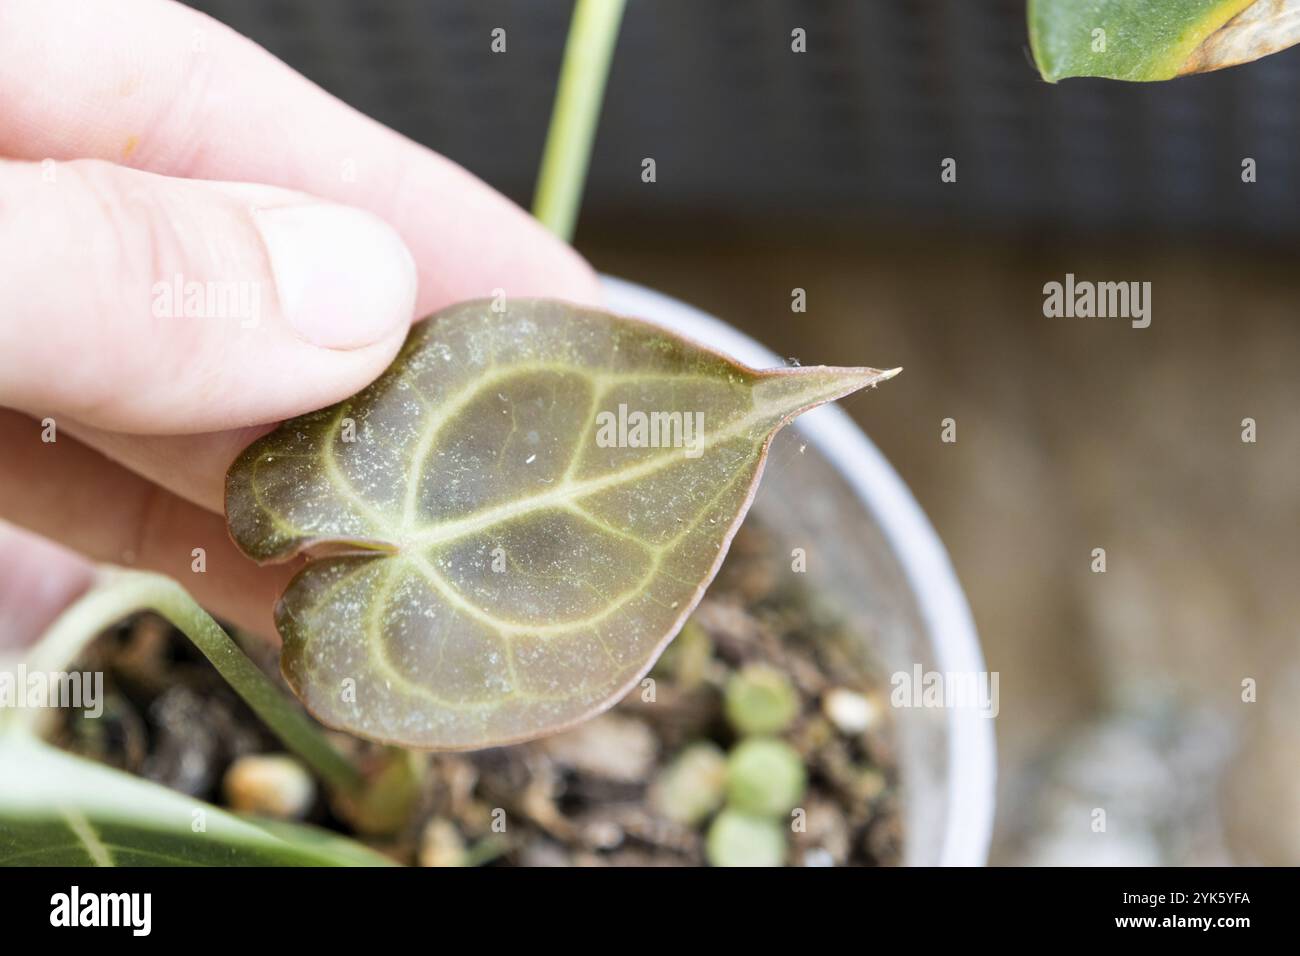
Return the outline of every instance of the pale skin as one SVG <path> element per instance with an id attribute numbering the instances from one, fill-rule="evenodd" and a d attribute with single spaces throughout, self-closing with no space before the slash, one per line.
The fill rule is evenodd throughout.
<path id="1" fill-rule="evenodd" d="M 456 301 L 493 295 L 548 296 L 597 305 L 601 294 L 591 267 L 516 206 L 452 162 L 361 115 L 213 19 L 168 0 L 0 0 L 0 609 L 0 647 L 30 640 L 88 584 L 92 562 L 127 564 L 173 575 L 216 615 L 273 641 L 273 602 L 298 564 L 259 568 L 234 549 L 222 516 L 224 471 L 240 450 L 280 420 L 344 399 L 375 378 L 394 356 L 411 322 Z M 251 289 L 258 305 L 188 312 L 162 291 L 179 277 L 204 289 Z M 194 549 L 203 549 L 205 572 L 195 573 Z"/>

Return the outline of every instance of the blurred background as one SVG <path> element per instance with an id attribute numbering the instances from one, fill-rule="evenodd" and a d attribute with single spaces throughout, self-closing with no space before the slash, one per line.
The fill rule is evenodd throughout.
<path id="1" fill-rule="evenodd" d="M 1022 0 L 841 0 L 837 2 L 630 0 L 610 79 L 576 243 L 597 268 L 665 291 L 715 314 L 801 362 L 905 366 L 904 376 L 847 407 L 908 482 L 945 541 L 972 605 L 990 669 L 1001 672 L 999 808 L 994 863 L 1300 863 L 1300 271 L 1296 267 L 1300 198 L 1300 48 L 1225 72 L 1142 86 L 1088 80 L 1042 83 L 1029 60 Z M 530 201 L 572 4 L 558 0 L 188 0 L 266 47 L 341 99 L 462 164 L 525 206 Z M 1043 285 L 1069 273 L 1088 280 L 1152 282 L 1152 323 L 1043 317 Z M 1108 807 L 1108 839 L 1092 835 L 1089 814 Z M 490 53 L 490 32 L 507 30 L 508 54 Z M 807 54 L 790 52 L 793 28 L 807 30 Z M 807 290 L 807 313 L 791 313 L 793 288 Z M 940 163 L 957 159 L 957 182 L 941 183 Z M 1093 548 L 1106 549 L 1107 573 L 1092 573 Z M 957 442 L 941 442 L 942 419 L 956 420 Z M 657 182 L 641 182 L 643 158 L 655 158 Z M 1257 161 L 1257 182 L 1241 181 L 1245 157 Z M 1242 442 L 1243 418 L 1257 422 L 1257 442 Z M 1242 701 L 1245 680 L 1256 681 L 1257 700 Z"/>

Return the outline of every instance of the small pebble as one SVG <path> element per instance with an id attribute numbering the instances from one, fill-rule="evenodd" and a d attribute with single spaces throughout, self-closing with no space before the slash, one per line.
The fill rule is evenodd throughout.
<path id="1" fill-rule="evenodd" d="M 616 822 L 609 820 L 595 820 L 582 827 L 582 836 L 587 845 L 594 849 L 607 850 L 615 848 L 621 845 L 624 839 L 624 831 Z"/>
<path id="2" fill-rule="evenodd" d="M 805 829 L 794 836 L 795 845 L 801 852 L 805 866 L 824 864 L 811 862 L 826 859 L 825 865 L 838 866 L 848 862 L 853 836 L 852 829 L 837 801 L 810 793 L 801 804 L 805 811 Z"/>
<path id="3" fill-rule="evenodd" d="M 651 810 L 665 819 L 690 826 L 701 822 L 720 807 L 724 799 L 727 781 L 727 759 L 721 749 L 711 742 L 703 741 L 688 746 L 661 772 L 649 791 L 648 799 Z"/>
<path id="4" fill-rule="evenodd" d="M 612 781 L 628 783 L 644 782 L 653 766 L 657 752 L 657 742 L 651 729 L 640 719 L 607 713 L 584 723 L 572 730 L 543 740 L 542 745 L 546 752 L 557 764 Z"/>
<path id="5" fill-rule="evenodd" d="M 543 837 L 538 837 L 528 842 L 522 851 L 521 864 L 526 867 L 537 868 L 560 868 L 572 865 L 572 861 L 567 848 L 558 843 Z"/>
<path id="6" fill-rule="evenodd" d="M 879 709 L 877 703 L 863 694 L 844 688 L 833 688 L 822 697 L 822 711 L 841 733 L 851 735 L 865 732 L 875 725 L 879 718 Z"/>
<path id="7" fill-rule="evenodd" d="M 284 820 L 301 819 L 314 803 L 315 785 L 307 770 L 295 759 L 286 755 L 248 755 L 236 759 L 227 770 L 223 779 L 223 788 L 228 806 L 235 811 Z"/>
<path id="8" fill-rule="evenodd" d="M 461 866 L 465 863 L 466 851 L 464 841 L 457 827 L 450 821 L 444 818 L 434 817 L 428 821 L 422 832 L 418 857 L 419 864 L 423 867 L 452 867 Z"/>

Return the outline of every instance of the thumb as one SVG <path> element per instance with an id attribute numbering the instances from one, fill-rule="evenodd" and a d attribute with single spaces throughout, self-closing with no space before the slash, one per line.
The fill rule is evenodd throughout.
<path id="1" fill-rule="evenodd" d="M 400 346 L 413 315 L 417 276 L 411 255 L 395 231 L 371 213 L 272 187 L 175 179 L 93 161 L 47 162 L 0 162 L 0 303 L 0 403 L 40 416 L 62 414 L 98 428 L 143 433 L 205 432 L 279 420 L 340 400 L 368 384 L 386 367 Z"/>

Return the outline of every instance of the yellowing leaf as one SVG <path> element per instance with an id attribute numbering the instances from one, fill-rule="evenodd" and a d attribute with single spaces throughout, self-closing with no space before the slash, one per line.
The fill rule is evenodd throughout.
<path id="1" fill-rule="evenodd" d="M 1166 80 L 1180 75 L 1210 71 L 1254 60 L 1300 42 L 1300 0 L 1052 0 L 1028 0 L 1029 34 L 1034 57 L 1043 77 L 1052 82 L 1069 77 L 1092 76 L 1135 81 Z"/>
<path id="2" fill-rule="evenodd" d="M 1207 38 L 1180 67 L 1180 74 L 1206 72 L 1249 62 L 1280 51 L 1300 42 L 1300 0 L 1258 0 Z"/>
<path id="3" fill-rule="evenodd" d="M 379 380 L 349 401 L 289 422 L 246 449 L 227 475 L 227 516 L 236 543 L 258 561 L 278 561 L 306 551 L 319 555 L 294 578 L 277 608 L 285 678 L 323 722 L 369 738 L 424 748 L 463 749 L 519 741 L 559 730 L 608 707 L 638 682 L 685 620 L 714 575 L 753 496 L 771 437 L 792 416 L 890 376 L 875 369 L 814 367 L 753 371 L 653 326 L 552 301 L 516 300 L 500 313 L 483 301 L 454 306 L 415 327 L 397 360 Z"/>

